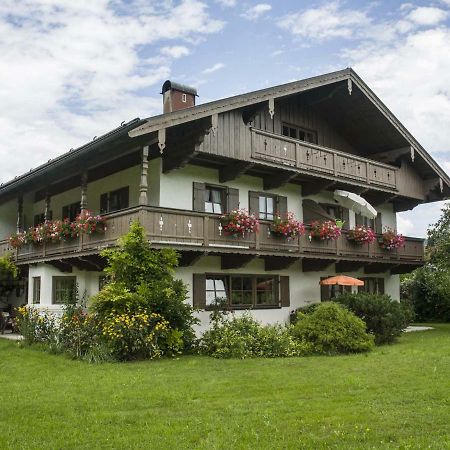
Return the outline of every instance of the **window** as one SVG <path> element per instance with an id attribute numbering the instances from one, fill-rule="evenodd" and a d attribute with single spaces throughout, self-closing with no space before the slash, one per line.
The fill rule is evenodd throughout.
<path id="1" fill-rule="evenodd" d="M 70 221 L 74 221 L 76 217 L 80 214 L 81 210 L 81 203 L 79 202 L 74 202 L 74 203 L 67 205 L 62 208 L 62 218 L 64 219 L 68 218 Z"/>
<path id="2" fill-rule="evenodd" d="M 41 214 L 37 214 L 34 216 L 33 225 L 36 226 L 42 224 L 45 222 L 45 213 L 39 213 Z M 52 220 L 52 211 L 49 211 L 49 220 Z"/>
<path id="3" fill-rule="evenodd" d="M 223 303 L 227 301 L 227 287 L 226 281 L 227 277 L 223 276 L 208 276 L 206 279 L 206 306 L 210 306 Z"/>
<path id="4" fill-rule="evenodd" d="M 238 308 L 267 307 L 279 306 L 278 297 L 278 276 L 244 275 L 207 275 L 205 289 L 207 307 L 213 305 L 217 302 L 229 307 Z"/>
<path id="5" fill-rule="evenodd" d="M 41 283 L 41 277 L 33 277 L 32 279 L 33 285 L 32 298 L 33 304 L 38 304 L 40 303 Z"/>
<path id="6" fill-rule="evenodd" d="M 100 213 L 102 214 L 110 212 L 117 211 L 128 208 L 129 204 L 129 187 L 127 186 L 111 192 L 102 194 L 100 197 Z"/>
<path id="7" fill-rule="evenodd" d="M 181 100 L 183 103 L 186 103 L 187 99 L 187 95 L 184 93 L 182 93 Z"/>
<path id="8" fill-rule="evenodd" d="M 383 294 L 385 293 L 384 286 L 384 278 L 376 278 L 370 277 L 372 278 L 361 278 L 361 280 L 365 282 L 364 286 L 362 286 L 358 287 L 358 292 L 362 292 L 374 294 Z"/>
<path id="9" fill-rule="evenodd" d="M 311 143 L 317 144 L 318 140 L 317 139 L 317 132 L 314 130 L 310 130 L 303 128 L 287 124 L 282 124 L 282 134 L 289 137 Z"/>
<path id="10" fill-rule="evenodd" d="M 212 213 L 222 214 L 224 211 L 223 205 L 224 203 L 225 193 L 224 189 L 210 186 L 206 185 L 205 188 L 205 212 Z"/>
<path id="11" fill-rule="evenodd" d="M 53 296 L 53 304 L 62 304 L 69 300 L 73 299 L 75 295 L 76 291 L 76 276 L 54 276 L 52 280 Z"/>
<path id="12" fill-rule="evenodd" d="M 274 196 L 260 195 L 259 198 L 259 218 L 263 220 L 274 220 L 275 206 Z"/>
<path id="13" fill-rule="evenodd" d="M 350 286 L 328 285 L 322 285 L 320 286 L 321 296 L 321 300 L 322 302 L 331 300 L 332 299 L 344 293 L 351 293 L 352 291 L 352 287 Z M 321 281 L 330 277 L 321 277 L 320 279 Z"/>

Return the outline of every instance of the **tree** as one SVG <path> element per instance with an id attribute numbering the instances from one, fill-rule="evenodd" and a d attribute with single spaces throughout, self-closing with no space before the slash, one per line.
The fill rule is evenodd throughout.
<path id="1" fill-rule="evenodd" d="M 174 278 L 175 270 L 178 264 L 178 253 L 172 249 L 154 249 L 145 237 L 144 228 L 137 221 L 130 226 L 130 231 L 119 240 L 118 248 L 104 250 L 101 255 L 108 260 L 105 270 L 110 282 L 92 299 L 91 309 L 101 316 L 105 317 L 111 314 L 132 314 L 143 310 L 149 313 L 158 313 L 169 322 L 171 329 L 180 331 L 186 348 L 191 345 L 195 337 L 192 327 L 197 321 L 193 315 L 193 308 L 186 302 L 187 296 L 187 289 L 183 282 Z"/>
<path id="2" fill-rule="evenodd" d="M 12 259 L 11 255 L 7 254 L 0 258 L 0 298 L 7 296 L 16 286 L 16 281 L 19 275 L 19 269 L 14 263 Z"/>
<path id="3" fill-rule="evenodd" d="M 427 255 L 430 263 L 436 266 L 443 266 L 450 270 L 450 203 L 446 203 L 442 209 L 442 214 L 438 221 L 428 229 Z"/>

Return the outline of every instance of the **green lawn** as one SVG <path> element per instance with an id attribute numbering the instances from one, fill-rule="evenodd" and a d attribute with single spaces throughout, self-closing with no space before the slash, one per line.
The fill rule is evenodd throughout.
<path id="1" fill-rule="evenodd" d="M 440 449 L 450 448 L 450 325 L 434 325 L 437 330 L 404 335 L 396 345 L 382 347 L 367 355 L 266 360 L 216 360 L 204 357 L 183 357 L 179 359 L 136 363 L 91 365 L 27 348 L 19 348 L 16 343 L 0 339 L 0 449 L 135 448 L 158 449 L 164 448 L 179 449 L 250 448 L 254 449 L 383 448 L 427 448 Z"/>

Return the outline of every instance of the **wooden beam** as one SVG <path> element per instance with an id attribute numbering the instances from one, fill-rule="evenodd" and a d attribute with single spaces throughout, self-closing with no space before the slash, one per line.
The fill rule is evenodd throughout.
<path id="1" fill-rule="evenodd" d="M 394 201 L 394 212 L 400 212 L 404 211 L 411 210 L 423 202 L 419 200 L 405 199 L 399 199 Z"/>
<path id="2" fill-rule="evenodd" d="M 50 265 L 51 265 L 56 268 L 62 272 L 67 273 L 71 273 L 72 271 L 72 265 L 65 260 L 50 260 L 45 262 Z"/>
<path id="3" fill-rule="evenodd" d="M 336 185 L 336 181 L 330 182 L 322 181 L 324 182 L 310 182 L 302 184 L 302 195 L 305 196 L 314 195 L 326 190 L 327 190 Z"/>
<path id="4" fill-rule="evenodd" d="M 255 259 L 256 255 L 239 255 L 232 254 L 228 255 L 221 255 L 221 270 L 231 269 L 235 269 L 240 268 L 244 266 L 254 259 Z"/>
<path id="5" fill-rule="evenodd" d="M 219 179 L 220 183 L 225 183 L 223 182 L 231 181 L 237 178 L 243 174 L 255 164 L 245 161 L 234 161 L 229 164 L 219 169 Z"/>
<path id="6" fill-rule="evenodd" d="M 335 262 L 335 260 L 325 259 L 312 259 L 304 258 L 302 261 L 302 271 L 305 272 L 322 271 L 326 269 L 330 266 Z"/>
<path id="7" fill-rule="evenodd" d="M 274 175 L 268 175 L 263 178 L 263 189 L 268 190 L 275 189 L 281 187 L 289 182 L 299 175 L 297 172 L 287 171 L 280 174 Z"/>
<path id="8" fill-rule="evenodd" d="M 183 251 L 182 253 L 181 251 L 181 256 L 179 262 L 179 266 L 182 267 L 187 267 L 192 265 L 200 259 L 200 258 L 205 254 L 201 252 L 187 251 Z"/>
<path id="9" fill-rule="evenodd" d="M 390 274 L 392 275 L 409 273 L 418 268 L 422 266 L 421 264 L 400 264 L 395 266 L 390 269 Z"/>
<path id="10" fill-rule="evenodd" d="M 293 264 L 294 262 L 298 260 L 298 258 L 291 257 L 269 256 L 265 256 L 264 259 L 265 270 L 267 271 L 282 270 L 287 268 Z"/>
<path id="11" fill-rule="evenodd" d="M 382 263 L 377 262 L 375 263 L 368 263 L 364 265 L 364 273 L 369 274 L 383 273 L 385 272 L 395 265 L 396 264 Z"/>
<path id="12" fill-rule="evenodd" d="M 338 261 L 336 264 L 335 269 L 336 267 L 336 273 L 352 272 L 356 271 L 360 269 L 364 266 L 364 262 L 356 261 Z"/>
<path id="13" fill-rule="evenodd" d="M 364 197 L 372 206 L 379 206 L 391 201 L 395 200 L 397 197 L 397 195 L 392 193 L 388 193 L 377 191 L 370 191 L 365 194 Z"/>
<path id="14" fill-rule="evenodd" d="M 188 164 L 191 160 L 197 156 L 198 152 L 194 147 L 188 151 L 177 153 L 171 153 L 167 154 L 167 152 L 163 157 L 163 167 L 162 169 L 163 173 L 167 173 L 173 170 L 181 168 Z"/>

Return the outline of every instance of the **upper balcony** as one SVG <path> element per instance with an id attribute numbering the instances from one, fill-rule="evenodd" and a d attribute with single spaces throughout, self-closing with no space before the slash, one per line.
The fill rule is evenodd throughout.
<path id="1" fill-rule="evenodd" d="M 333 149 L 287 137 L 254 128 L 251 128 L 251 159 L 262 161 L 291 170 L 297 170 L 302 173 L 325 177 L 341 181 L 346 180 L 350 182 L 363 183 L 367 188 L 374 187 L 397 191 L 396 175 L 399 168 L 393 166 Z"/>
<path id="2" fill-rule="evenodd" d="M 191 262 L 201 255 L 221 255 L 224 259 L 223 268 L 241 267 L 254 257 L 264 257 L 267 270 L 276 270 L 286 267 L 296 260 L 303 259 L 303 271 L 324 269 L 333 263 L 337 263 L 336 270 L 345 272 L 362 268 L 370 274 L 389 270 L 393 273 L 407 272 L 423 263 L 424 247 L 422 239 L 407 238 L 405 246 L 397 250 L 387 251 L 380 248 L 377 243 L 362 245 L 355 245 L 348 241 L 344 235 L 334 241 L 310 241 L 307 235 L 290 240 L 273 236 L 270 232 L 270 223 L 262 221 L 259 233 L 247 235 L 241 238 L 234 238 L 223 234 L 220 224 L 219 216 L 188 211 L 151 207 L 136 207 L 107 215 L 107 229 L 105 233 L 89 236 L 83 236 L 79 239 L 65 242 L 23 246 L 14 252 L 18 264 L 26 264 L 40 262 L 49 262 L 63 269 L 72 265 L 93 270 L 101 270 L 98 258 L 89 259 L 89 255 L 97 255 L 103 248 L 115 246 L 118 238 L 126 233 L 134 220 L 139 220 L 146 232 L 148 238 L 156 248 L 169 247 L 182 251 L 182 263 Z M 3 241 L 0 246 L 0 254 L 8 252 L 8 243 Z"/>

